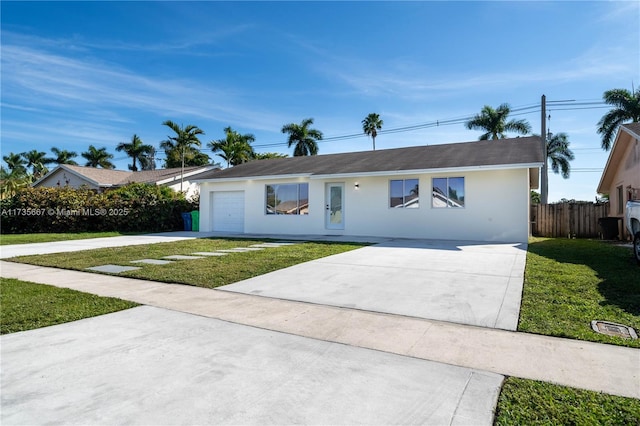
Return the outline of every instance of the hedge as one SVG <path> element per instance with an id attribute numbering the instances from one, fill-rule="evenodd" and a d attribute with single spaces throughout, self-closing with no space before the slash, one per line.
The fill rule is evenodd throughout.
<path id="1" fill-rule="evenodd" d="M 169 188 L 147 184 L 133 183 L 126 186 L 100 193 L 84 188 L 76 189 L 68 187 L 58 188 L 26 188 L 10 198 L 0 200 L 1 216 L 0 232 L 5 233 L 79 232 L 104 231 L 154 232 L 183 230 L 182 212 L 189 212 L 198 208 L 197 201 L 187 201 L 182 194 L 175 192 Z"/>

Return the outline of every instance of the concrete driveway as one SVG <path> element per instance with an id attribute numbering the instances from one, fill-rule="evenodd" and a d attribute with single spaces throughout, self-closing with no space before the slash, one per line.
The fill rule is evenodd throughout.
<path id="1" fill-rule="evenodd" d="M 265 330 L 159 308 L 145 306 L 70 323 L 2 336 L 1 424 L 6 425 L 41 424 L 378 424 L 490 425 L 503 376 L 419 359 Z"/>
<path id="2" fill-rule="evenodd" d="M 393 240 L 298 265 L 219 288 L 223 290 L 290 300 L 446 321 L 457 323 L 510 330 L 517 328 L 526 258 L 527 244 L 489 243 L 424 240 Z"/>

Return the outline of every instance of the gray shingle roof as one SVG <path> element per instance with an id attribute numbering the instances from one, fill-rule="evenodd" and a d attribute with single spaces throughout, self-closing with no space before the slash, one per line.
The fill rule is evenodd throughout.
<path id="1" fill-rule="evenodd" d="M 117 186 L 135 182 L 138 183 L 153 183 L 180 176 L 182 168 L 160 169 L 145 171 L 137 171 L 137 172 L 89 167 L 68 165 L 63 166 L 97 183 L 101 186 Z M 185 174 L 207 167 L 208 166 L 193 166 L 184 168 Z"/>
<path id="2" fill-rule="evenodd" d="M 542 142 L 540 138 L 534 136 L 490 141 L 481 141 L 401 148 L 384 150 L 274 159 L 253 161 L 220 171 L 209 171 L 193 176 L 191 180 L 220 179 L 284 175 L 330 175 L 403 171 L 488 166 L 538 164 L 543 162 Z"/>

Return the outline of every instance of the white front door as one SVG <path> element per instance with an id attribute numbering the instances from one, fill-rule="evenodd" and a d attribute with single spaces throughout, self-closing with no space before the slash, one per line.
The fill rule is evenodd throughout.
<path id="1" fill-rule="evenodd" d="M 212 226 L 212 231 L 231 232 L 244 232 L 244 191 L 214 191 L 211 198 Z"/>
<path id="2" fill-rule="evenodd" d="M 325 203 L 326 229 L 344 229 L 344 183 L 328 183 L 326 186 Z"/>

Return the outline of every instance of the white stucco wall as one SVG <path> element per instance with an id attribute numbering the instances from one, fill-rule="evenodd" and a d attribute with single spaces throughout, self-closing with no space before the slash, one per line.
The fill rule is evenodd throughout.
<path id="1" fill-rule="evenodd" d="M 210 215 L 212 191 L 245 191 L 245 214 L 244 229 L 246 233 L 271 234 L 294 234 L 348 235 L 490 241 L 526 242 L 529 234 L 529 177 L 527 168 L 506 170 L 439 174 L 429 174 L 338 179 L 284 179 L 252 180 L 241 182 L 202 183 L 200 189 L 200 231 L 212 231 L 212 220 Z M 309 182 L 309 216 L 265 215 L 265 185 L 269 184 Z M 432 208 L 431 203 L 431 179 L 435 177 L 465 177 L 465 208 Z M 343 182 L 345 186 L 344 230 L 329 230 L 325 228 L 325 184 L 331 182 Z M 421 198 L 420 207 L 416 209 L 403 209 L 389 208 L 389 179 L 419 179 Z M 357 181 L 360 189 L 354 189 Z"/>
<path id="2" fill-rule="evenodd" d="M 74 188 L 78 188 L 84 185 L 91 189 L 98 189 L 98 185 L 92 185 L 90 182 L 62 169 L 59 169 L 47 177 L 38 184 L 39 187 L 50 187 L 55 188 L 68 186 Z"/>
<path id="3" fill-rule="evenodd" d="M 186 199 L 191 199 L 198 194 L 199 189 L 199 185 L 196 183 L 188 180 L 184 180 L 182 187 Z M 170 188 L 176 192 L 180 192 L 181 185 L 179 179 L 176 183 L 172 182 L 171 184 L 165 184 Z"/>

